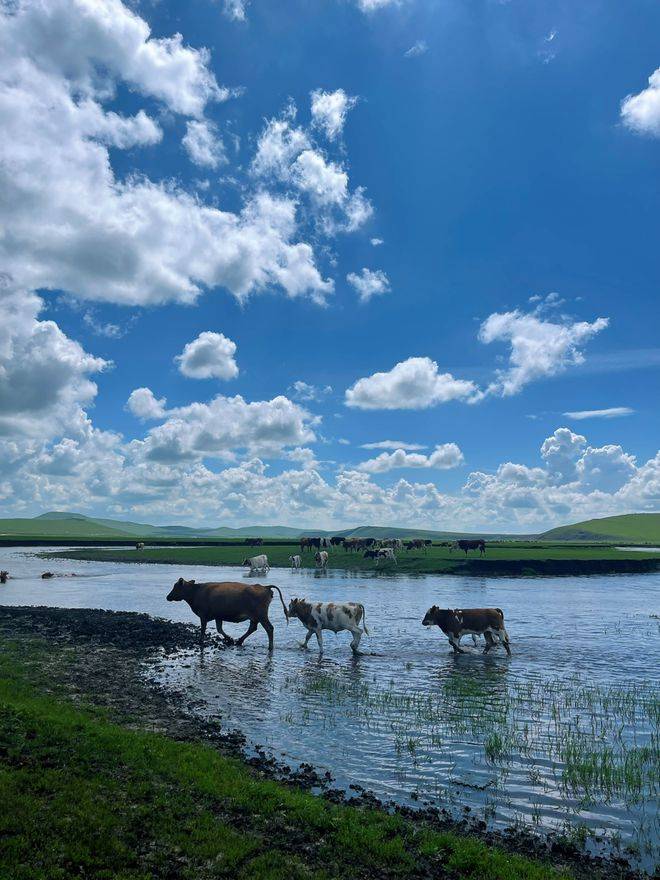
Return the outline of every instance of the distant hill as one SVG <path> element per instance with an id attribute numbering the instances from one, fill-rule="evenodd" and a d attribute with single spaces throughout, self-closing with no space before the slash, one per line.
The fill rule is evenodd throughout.
<path id="1" fill-rule="evenodd" d="M 556 528 L 544 533 L 539 536 L 539 540 L 558 541 L 622 541 L 660 545 L 660 513 L 644 513 L 623 515 L 590 520 Z"/>
<path id="2" fill-rule="evenodd" d="M 41 516 L 33 519 L 0 519 L 0 537 L 12 536 L 37 537 L 44 536 L 62 538 L 115 538 L 128 537 L 126 533 L 81 516 L 66 516 L 46 517 Z"/>

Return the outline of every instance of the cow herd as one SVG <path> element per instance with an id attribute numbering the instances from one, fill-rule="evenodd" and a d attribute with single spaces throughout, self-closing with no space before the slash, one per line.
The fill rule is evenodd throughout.
<path id="1" fill-rule="evenodd" d="M 236 582 L 198 583 L 194 580 L 179 579 L 167 596 L 167 601 L 185 601 L 200 620 L 201 628 L 200 641 L 203 646 L 207 623 L 214 621 L 220 635 L 226 644 L 241 645 L 261 625 L 267 634 L 270 652 L 274 646 L 274 629 L 267 614 L 275 591 L 278 593 L 287 623 L 292 618 L 299 620 L 308 632 L 300 646 L 306 649 L 312 636 L 316 636 L 319 652 L 323 652 L 323 631 L 339 632 L 348 631 L 352 636 L 350 647 L 357 654 L 362 634 L 368 634 L 364 604 L 351 602 L 312 602 L 305 599 L 292 598 L 287 609 L 281 590 L 276 585 L 245 584 Z M 433 606 L 426 613 L 421 623 L 425 627 L 437 625 L 447 637 L 455 655 L 467 653 L 460 645 L 461 638 L 466 635 L 471 636 L 476 646 L 479 635 L 485 639 L 484 654 L 499 644 L 511 655 L 509 640 L 504 623 L 504 613 L 500 608 L 444 609 Z M 224 623 L 239 623 L 249 621 L 248 630 L 235 641 L 223 629 Z"/>

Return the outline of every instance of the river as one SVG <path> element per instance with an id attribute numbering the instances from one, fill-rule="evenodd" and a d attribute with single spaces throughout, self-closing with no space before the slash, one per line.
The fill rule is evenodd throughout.
<path id="1" fill-rule="evenodd" d="M 370 634 L 362 639 L 363 656 L 352 658 L 347 634 L 325 634 L 325 657 L 319 659 L 314 640 L 306 652 L 298 647 L 305 631 L 295 619 L 287 627 L 277 595 L 269 613 L 275 628 L 275 652 L 269 657 L 261 628 L 241 649 L 207 650 L 167 660 L 156 670 L 161 683 L 186 691 L 200 702 L 200 712 L 244 733 L 249 741 L 294 766 L 304 761 L 331 773 L 337 786 L 362 785 L 382 798 L 412 805 L 427 802 L 484 817 L 491 826 L 519 823 L 528 828 L 562 830 L 593 848 L 604 842 L 630 848 L 647 868 L 658 854 L 658 766 L 660 637 L 659 618 L 660 574 L 548 578 L 491 578 L 299 571 L 276 569 L 260 581 L 279 585 L 287 599 L 296 596 L 315 600 L 362 601 Z M 167 603 L 165 596 L 178 576 L 200 580 L 234 580 L 245 577 L 240 569 L 46 560 L 25 548 L 0 548 L 0 569 L 8 569 L 13 578 L 0 589 L 0 603 L 137 611 L 188 623 L 194 619 L 185 603 Z M 513 653 L 508 659 L 500 647 L 485 656 L 478 650 L 456 657 L 439 630 L 420 626 L 425 610 L 434 603 L 442 607 L 501 607 L 504 611 Z M 41 580 L 42 571 L 53 570 L 55 579 Z M 247 626 L 226 626 L 234 636 Z"/>

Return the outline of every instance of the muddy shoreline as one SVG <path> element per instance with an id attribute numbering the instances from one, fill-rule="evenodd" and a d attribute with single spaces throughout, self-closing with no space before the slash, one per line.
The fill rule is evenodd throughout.
<path id="1" fill-rule="evenodd" d="M 112 720 L 129 727 L 160 732 L 174 739 L 207 743 L 227 755 L 244 761 L 257 775 L 315 791 L 328 800 L 358 807 L 372 807 L 397 812 L 410 821 L 423 823 L 434 828 L 475 835 L 485 842 L 516 853 L 570 868 L 577 877 L 628 880 L 650 876 L 634 870 L 623 856 L 590 857 L 561 835 L 552 834 L 542 837 L 517 829 L 489 832 L 483 820 L 472 820 L 467 809 L 463 821 L 443 808 L 425 806 L 410 808 L 383 802 L 359 786 L 352 786 L 352 795 L 334 788 L 331 774 L 319 774 L 307 763 L 293 769 L 275 760 L 261 748 L 249 749 L 244 736 L 237 730 L 222 727 L 222 721 L 206 721 L 194 712 L 197 705 L 187 692 L 164 689 L 148 679 L 149 668 L 180 651 L 199 650 L 199 630 L 195 626 L 152 618 L 144 614 L 84 609 L 66 609 L 47 607 L 0 606 L 0 644 L 11 641 L 19 646 L 38 686 L 63 698 L 104 709 Z M 203 650 L 210 651 L 229 650 L 214 636 Z"/>

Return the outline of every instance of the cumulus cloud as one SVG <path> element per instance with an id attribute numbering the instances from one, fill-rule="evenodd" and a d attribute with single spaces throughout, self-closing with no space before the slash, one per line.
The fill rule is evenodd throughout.
<path id="1" fill-rule="evenodd" d="M 634 409 L 627 407 L 612 407 L 603 409 L 572 411 L 563 413 L 564 416 L 577 420 L 582 420 L 594 418 L 601 418 L 605 419 L 616 418 L 630 415 L 634 413 Z"/>
<path id="2" fill-rule="evenodd" d="M 355 408 L 372 410 L 377 409 L 424 409 L 453 400 L 469 400 L 478 390 L 473 382 L 456 378 L 449 373 L 440 373 L 437 363 L 426 357 L 413 357 L 397 364 L 388 372 L 378 372 L 368 377 L 360 379 L 346 391 L 346 405 Z"/>
<path id="3" fill-rule="evenodd" d="M 362 472 L 371 473 L 384 473 L 394 469 L 407 468 L 422 468 L 447 469 L 458 467 L 464 460 L 463 454 L 456 443 L 445 443 L 435 447 L 434 451 L 427 455 L 414 452 L 408 452 L 401 448 L 390 453 L 384 452 L 374 458 L 358 464 L 356 469 Z"/>
<path id="4" fill-rule="evenodd" d="M 166 398 L 156 398 L 151 389 L 144 387 L 133 389 L 127 401 L 126 407 L 133 415 L 142 420 L 159 420 L 164 417 L 166 410 Z"/>
<path id="5" fill-rule="evenodd" d="M 537 311 L 529 314 L 516 310 L 508 312 L 491 314 L 482 324 L 479 331 L 479 340 L 487 345 L 497 341 L 509 344 L 509 366 L 505 369 L 498 370 L 496 380 L 489 385 L 486 393 L 504 396 L 514 395 L 530 382 L 540 378 L 556 375 L 572 365 L 583 363 L 584 358 L 581 347 L 594 336 L 608 326 L 609 320 L 601 317 L 592 322 L 553 321 L 542 318 Z"/>
<path id="6" fill-rule="evenodd" d="M 541 456 L 555 481 L 560 482 L 569 482 L 575 478 L 577 462 L 585 450 L 587 441 L 583 435 L 576 434 L 566 427 L 557 429 L 553 434 L 544 440 L 541 449 Z"/>
<path id="7" fill-rule="evenodd" d="M 329 140 L 334 140 L 342 134 L 348 112 L 357 104 L 357 98 L 348 96 L 343 89 L 338 89 L 332 92 L 328 92 L 321 90 L 316 90 L 311 93 L 311 111 L 313 123 L 316 127 L 321 128 Z"/>
<path id="8" fill-rule="evenodd" d="M 639 134 L 644 134 L 660 138 L 660 67 L 651 74 L 648 80 L 648 87 L 637 94 L 627 96 L 623 101 L 621 107 L 621 117 L 625 126 Z"/>
<path id="9" fill-rule="evenodd" d="M 182 143 L 191 161 L 198 166 L 214 169 L 227 160 L 223 144 L 217 133 L 217 127 L 211 122 L 207 120 L 188 120 L 186 130 Z"/>
<path id="10" fill-rule="evenodd" d="M 255 155 L 251 165 L 252 174 L 258 179 L 273 184 L 278 183 L 297 198 L 305 197 L 309 208 L 323 232 L 332 235 L 340 231 L 351 232 L 361 227 L 373 215 L 373 208 L 362 187 L 350 190 L 348 173 L 341 161 L 332 159 L 314 142 L 312 128 L 319 126 L 327 131 L 327 125 L 339 124 L 335 116 L 321 116 L 317 100 L 317 112 L 310 130 L 296 124 L 296 107 L 291 102 L 280 117 L 269 120 L 259 138 Z"/>
<path id="11" fill-rule="evenodd" d="M 90 377 L 109 367 L 110 363 L 85 351 L 79 343 L 66 336 L 54 321 L 39 318 L 44 303 L 37 295 L 14 287 L 7 276 L 0 278 L 0 323 L 2 330 L 0 337 L 0 436 L 32 436 L 49 438 L 68 428 L 74 428 L 84 417 L 83 410 L 92 403 L 97 393 L 97 387 Z"/>
<path id="12" fill-rule="evenodd" d="M 180 36 L 153 39 L 145 21 L 117 0 L 39 2 L 27 0 L 15 9 L 0 11 L 0 124 L 4 133 L 0 146 L 0 187 L 4 196 L 0 209 L 0 262 L 17 284 L 29 289 L 62 289 L 79 297 L 133 305 L 195 301 L 202 289 L 224 286 L 240 300 L 255 292 L 279 286 L 290 297 L 307 295 L 321 302 L 334 286 L 320 275 L 311 245 L 297 240 L 296 199 L 262 193 L 249 195 L 237 213 L 204 204 L 174 183 L 154 183 L 138 173 L 117 180 L 110 162 L 108 146 L 151 148 L 163 135 L 158 125 L 143 111 L 126 118 L 103 107 L 122 83 L 139 95 L 156 99 L 169 111 L 190 117 L 200 125 L 189 128 L 188 147 L 196 144 L 202 157 L 199 135 L 205 125 L 202 112 L 209 101 L 227 98 L 231 91 L 219 87 L 208 67 L 208 53 L 185 46 Z"/>
<path id="13" fill-rule="evenodd" d="M 348 283 L 357 291 L 360 302 L 365 303 L 375 296 L 381 295 L 390 291 L 390 283 L 388 278 L 384 271 L 380 270 L 371 271 L 367 268 L 363 268 L 360 273 L 350 273 L 346 276 Z"/>
<path id="14" fill-rule="evenodd" d="M 183 352 L 175 358 L 181 373 L 190 378 L 205 379 L 216 378 L 226 380 L 235 378 L 239 372 L 235 357 L 237 346 L 233 341 L 222 334 L 210 331 L 205 331 L 185 346 Z"/>
<path id="15" fill-rule="evenodd" d="M 314 417 L 302 407 L 283 396 L 278 396 L 269 401 L 247 402 L 241 396 L 229 397 L 218 395 L 208 403 L 196 402 L 189 405 L 168 410 L 163 424 L 152 428 L 144 440 L 139 442 L 141 456 L 146 460 L 172 464 L 181 462 L 200 461 L 205 458 L 230 458 L 240 449 L 250 455 L 274 455 L 287 447 L 304 446 L 316 439 L 313 428 L 318 422 L 318 417 Z"/>

